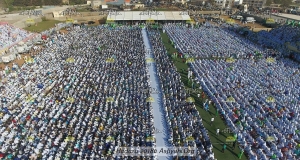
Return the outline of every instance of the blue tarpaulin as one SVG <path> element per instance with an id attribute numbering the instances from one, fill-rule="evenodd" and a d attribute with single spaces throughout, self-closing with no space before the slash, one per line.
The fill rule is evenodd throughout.
<path id="1" fill-rule="evenodd" d="M 45 86 L 43 84 L 39 84 L 38 83 L 37 88 L 41 89 Z"/>

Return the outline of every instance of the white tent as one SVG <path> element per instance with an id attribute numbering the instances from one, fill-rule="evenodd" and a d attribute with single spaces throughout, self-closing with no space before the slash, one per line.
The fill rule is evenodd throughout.
<path id="1" fill-rule="evenodd" d="M 2 60 L 3 62 L 7 63 L 16 59 L 16 54 L 12 53 L 7 54 L 2 56 Z"/>
<path id="2" fill-rule="evenodd" d="M 167 20 L 184 20 L 182 21 L 190 20 L 190 16 L 188 15 L 180 14 L 183 12 L 179 11 L 162 11 L 152 12 L 134 11 L 124 11 L 122 12 L 118 12 L 118 14 L 112 14 L 107 17 L 107 19 L 114 21 L 120 21 L 139 20 L 152 20 L 156 21 Z"/>
<path id="3" fill-rule="evenodd" d="M 25 46 L 18 46 L 17 48 L 17 52 L 20 53 L 24 53 L 25 51 Z"/>

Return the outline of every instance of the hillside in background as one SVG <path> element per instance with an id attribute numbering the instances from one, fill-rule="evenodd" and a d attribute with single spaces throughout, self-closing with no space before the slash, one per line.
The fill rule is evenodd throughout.
<path id="1" fill-rule="evenodd" d="M 51 5 L 62 5 L 64 4 L 62 0 L 3 0 L 2 2 L 6 7 L 19 6 L 34 6 Z M 80 4 L 86 4 L 86 0 L 69 0 L 69 2 L 71 5 Z M 1 1 L 0 4 L 1 6 Z"/>

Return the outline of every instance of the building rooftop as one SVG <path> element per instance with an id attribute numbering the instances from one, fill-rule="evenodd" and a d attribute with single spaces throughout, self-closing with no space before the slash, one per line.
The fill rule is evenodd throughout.
<path id="1" fill-rule="evenodd" d="M 190 20 L 190 16 L 185 14 L 182 14 L 182 11 L 162 11 L 152 12 L 152 15 L 151 12 L 141 11 L 123 11 L 121 12 L 116 12 L 115 14 L 113 13 L 108 15 L 107 19 L 112 20 L 118 21 L 127 20 Z"/>
<path id="2" fill-rule="evenodd" d="M 295 20 L 300 21 L 300 16 L 299 15 L 287 14 L 281 14 L 279 15 L 278 16 L 278 17 L 282 17 Z"/>

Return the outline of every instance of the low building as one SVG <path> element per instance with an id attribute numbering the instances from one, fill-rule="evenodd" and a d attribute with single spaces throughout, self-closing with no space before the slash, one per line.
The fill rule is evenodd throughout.
<path id="1" fill-rule="evenodd" d="M 131 5 L 131 0 L 124 0 L 124 4 L 127 5 Z"/>
<path id="2" fill-rule="evenodd" d="M 65 4 L 69 4 L 70 3 L 69 0 L 62 0 L 62 3 Z"/>
<path id="3" fill-rule="evenodd" d="M 250 6 L 256 8 L 263 8 L 265 6 L 266 2 L 266 0 L 243 0 L 243 4 L 247 4 L 250 8 Z"/>
<path id="4" fill-rule="evenodd" d="M 102 5 L 106 5 L 106 1 L 102 0 L 95 0 L 91 1 L 91 6 L 93 9 L 97 9 L 98 8 Z"/>
<path id="5" fill-rule="evenodd" d="M 144 4 L 138 3 L 139 4 L 135 4 L 134 7 L 134 8 L 138 9 L 139 8 L 144 8 Z"/>
<path id="6" fill-rule="evenodd" d="M 101 5 L 101 9 L 108 9 L 108 5 Z"/>
<path id="7" fill-rule="evenodd" d="M 179 11 L 165 11 L 157 12 L 153 13 L 145 11 L 122 11 L 118 13 L 120 14 L 110 16 L 109 19 L 111 22 L 118 23 L 125 23 L 129 22 L 136 23 L 136 22 L 143 23 L 151 22 L 152 23 L 158 22 L 159 23 L 164 23 L 185 22 L 191 20 L 190 16 L 188 15 L 184 15 L 180 14 L 183 12 Z"/>
<path id="8" fill-rule="evenodd" d="M 190 1 L 188 0 L 175 0 L 176 3 L 178 3 L 184 4 Z M 166 1 L 165 3 L 167 3 Z"/>
<path id="9" fill-rule="evenodd" d="M 235 2 L 235 0 L 226 0 L 225 5 L 226 8 L 232 8 L 234 6 Z"/>
<path id="10" fill-rule="evenodd" d="M 52 12 L 54 18 L 57 18 L 64 17 L 63 12 L 64 11 L 54 11 L 56 12 Z"/>
<path id="11" fill-rule="evenodd" d="M 243 0 L 235 0 L 234 3 L 234 5 L 239 5 L 243 4 Z"/>
<path id="12" fill-rule="evenodd" d="M 215 0 L 215 5 L 220 6 L 218 7 L 224 8 L 226 3 L 226 0 Z"/>
<path id="13" fill-rule="evenodd" d="M 199 5 L 197 6 L 201 5 L 205 5 L 206 4 L 206 0 L 194 0 L 189 3 L 193 5 Z"/>

